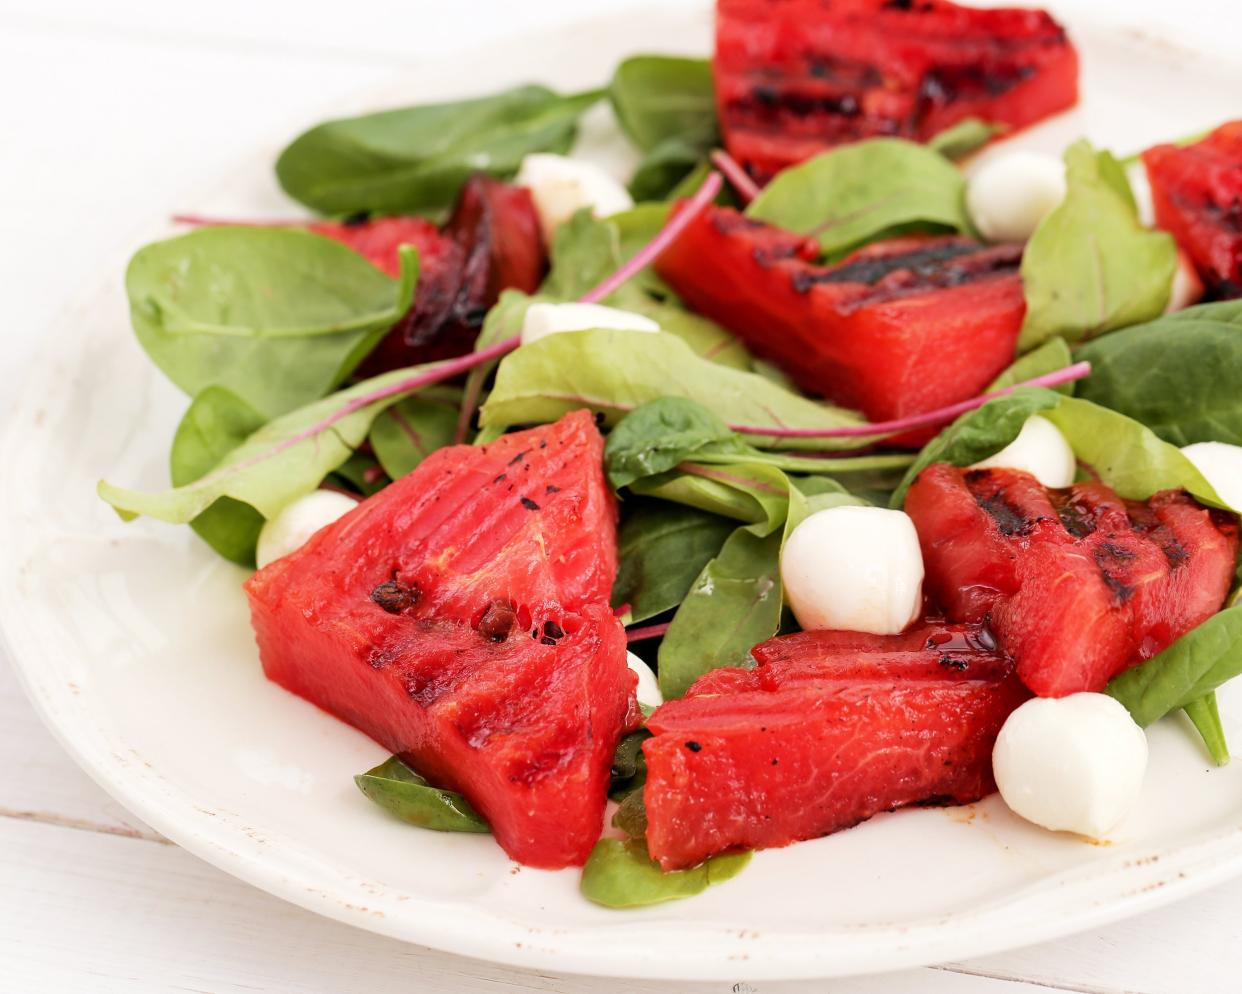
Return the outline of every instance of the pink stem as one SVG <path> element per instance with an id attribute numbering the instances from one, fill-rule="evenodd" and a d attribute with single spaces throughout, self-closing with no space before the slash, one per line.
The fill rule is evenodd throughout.
<path id="1" fill-rule="evenodd" d="M 726 151 L 718 149 L 712 152 L 710 157 L 713 164 L 718 168 L 734 189 L 744 203 L 748 204 L 760 194 L 761 189 L 740 164 Z"/>
<path id="2" fill-rule="evenodd" d="M 484 376 L 470 377 L 467 382 L 458 418 L 453 437 L 453 444 L 463 444 L 467 435 L 476 410 L 483 383 Z"/>
<path id="3" fill-rule="evenodd" d="M 193 214 L 174 214 L 171 219 L 173 223 L 199 227 L 224 226 L 257 227 L 270 228 L 293 227 L 301 226 L 311 223 L 309 219 L 302 221 L 254 221 L 225 219 Z"/>
<path id="4" fill-rule="evenodd" d="M 626 633 L 627 639 L 629 643 L 662 637 L 668 630 L 670 626 L 669 622 L 638 628 L 628 629 Z"/>
<path id="5" fill-rule="evenodd" d="M 944 423 L 981 406 L 991 399 L 1008 395 L 1022 387 L 1052 387 L 1086 377 L 1091 371 L 1091 363 L 1084 361 L 1054 372 L 936 410 L 900 419 L 855 426 L 827 429 L 794 429 L 741 425 L 730 425 L 731 429 L 737 433 L 785 438 L 814 438 L 859 437 L 893 434 Z"/>
<path id="6" fill-rule="evenodd" d="M 685 203 L 679 212 L 670 219 L 656 236 L 618 269 L 594 288 L 578 299 L 583 303 L 595 303 L 605 298 L 654 261 L 678 238 L 699 213 L 713 201 L 719 192 L 723 182 L 719 173 L 708 174 L 699 190 Z"/>

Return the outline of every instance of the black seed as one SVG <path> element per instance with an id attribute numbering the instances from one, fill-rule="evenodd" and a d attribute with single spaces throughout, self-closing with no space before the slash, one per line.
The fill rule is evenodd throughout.
<path id="1" fill-rule="evenodd" d="M 395 580 L 390 580 L 374 588 L 370 595 L 370 599 L 385 611 L 391 614 L 398 614 L 415 605 L 419 598 L 419 592 L 417 588 L 411 585 L 404 585 Z"/>
<path id="2" fill-rule="evenodd" d="M 779 761 L 776 757 L 771 760 L 771 766 L 775 766 L 779 765 Z"/>
<path id="3" fill-rule="evenodd" d="M 498 483 L 503 481 L 507 478 L 505 473 L 502 472 L 493 479 L 493 483 Z"/>
<path id="4" fill-rule="evenodd" d="M 496 642 L 503 642 L 509 635 L 516 621 L 516 615 L 511 605 L 503 601 L 494 601 L 486 610 L 480 620 L 479 627 L 480 634 L 489 639 Z"/>
<path id="5" fill-rule="evenodd" d="M 564 636 L 564 630 L 554 621 L 549 620 L 544 624 L 543 629 L 544 635 L 555 640 Z"/>
<path id="6" fill-rule="evenodd" d="M 529 450 L 524 450 L 519 452 L 509 461 L 508 465 L 512 466 L 522 461 Z"/>
<path id="7" fill-rule="evenodd" d="M 695 741 L 687 741 L 684 746 L 692 752 L 697 753 L 702 749 L 701 744 Z"/>
<path id="8" fill-rule="evenodd" d="M 968 669 L 969 665 L 967 661 L 955 658 L 948 655 L 942 655 L 939 659 L 939 665 L 946 668 L 960 671 L 964 671 Z"/>
<path id="9" fill-rule="evenodd" d="M 561 491 L 560 487 L 553 484 L 548 484 L 545 489 L 545 494 L 552 494 L 557 493 Z"/>
<path id="10" fill-rule="evenodd" d="M 535 511 L 539 510 L 540 506 L 534 501 L 524 496 L 520 498 L 520 500 L 522 505 L 528 510 Z"/>

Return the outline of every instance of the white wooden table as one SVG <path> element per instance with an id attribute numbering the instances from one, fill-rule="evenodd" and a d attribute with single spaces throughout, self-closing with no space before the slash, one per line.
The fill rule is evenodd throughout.
<path id="1" fill-rule="evenodd" d="M 248 149 L 278 140 L 350 92 L 372 86 L 399 66 L 587 13 L 588 5 L 559 0 L 357 0 L 329 5 L 221 0 L 199 6 L 148 0 L 95 4 L 80 0 L 0 0 L 0 271 L 5 289 L 0 384 L 13 383 L 35 347 L 54 335 L 57 312 L 80 284 L 99 280 L 101 262 L 136 246 L 131 232 L 156 212 L 174 210 L 186 192 L 209 183 Z M 407 946 L 316 917 L 240 883 L 172 845 L 124 811 L 76 768 L 34 716 L 8 666 L 0 662 L 0 994 L 140 992 L 434 992 L 535 991 L 648 994 L 658 991 L 726 991 L 731 986 L 611 982 L 516 971 Z M 811 984 L 739 984 L 735 991 L 831 991 L 840 994 L 975 994 L 979 992 L 1060 991 L 1193 994 L 1242 990 L 1242 886 L 1226 886 L 1181 904 L 1092 934 L 1005 955 L 893 975 Z M 1208 33 L 1230 32 L 1242 42 L 1234 0 L 1186 0 L 1174 7 L 1128 0 L 1132 17 L 1137 7 Z M 590 11 L 638 7 L 636 0 L 591 0 Z"/>

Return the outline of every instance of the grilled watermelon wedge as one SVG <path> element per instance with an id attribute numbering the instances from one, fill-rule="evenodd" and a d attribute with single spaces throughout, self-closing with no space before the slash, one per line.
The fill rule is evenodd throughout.
<path id="1" fill-rule="evenodd" d="M 918 530 L 923 551 L 928 591 L 953 620 L 987 621 L 1001 648 L 1014 659 L 1018 675 L 1036 695 L 1057 697 L 1080 691 L 1102 691 L 1113 676 L 1153 655 L 1219 610 L 1231 584 L 1238 547 L 1237 516 L 1204 508 L 1182 491 L 1163 491 L 1145 502 L 1123 500 L 1101 482 L 1088 482 L 1060 490 L 1046 489 L 1025 472 L 1002 469 L 965 469 L 937 463 L 923 471 L 907 493 L 905 507 Z"/>
<path id="2" fill-rule="evenodd" d="M 663 704 L 647 722 L 654 736 L 642 745 L 648 771 L 644 792 L 648 850 L 665 870 L 684 868 L 730 848 L 773 848 L 845 829 L 880 812 L 916 803 L 968 803 L 994 791 L 990 752 L 1004 719 L 1028 695 L 980 627 L 931 623 L 894 637 L 820 631 L 779 637 L 755 647 L 756 669 L 720 669 L 703 676 L 682 699 Z"/>
<path id="3" fill-rule="evenodd" d="M 1012 360 L 1026 308 L 1019 273 L 1021 246 L 984 246 L 962 237 L 902 238 L 871 244 L 832 266 L 816 266 L 814 242 L 720 207 L 702 212 L 658 261 L 657 270 L 690 306 L 733 331 L 755 351 L 778 364 L 802 389 L 864 412 L 873 422 L 918 414 L 978 395 Z"/>
<path id="4" fill-rule="evenodd" d="M 973 117 L 1018 129 L 1075 104 L 1078 93 L 1078 57 L 1063 28 L 1044 11 L 1021 9 L 975 9 L 937 0 L 718 0 L 714 73 L 719 118 L 728 151 L 759 180 L 830 147 L 873 136 L 894 136 L 924 141 L 964 118 Z"/>
<path id="5" fill-rule="evenodd" d="M 505 436 L 487 447 L 457 446 L 436 451 L 410 474 L 368 499 L 299 549 L 258 572 L 246 585 L 262 662 L 269 678 L 368 734 L 439 784 L 462 792 L 490 823 L 497 840 L 514 859 L 539 868 L 582 864 L 599 835 L 614 746 L 637 717 L 633 675 L 626 665 L 625 634 L 607 604 L 616 567 L 615 506 L 602 472 L 602 440 L 588 411 L 569 414 L 555 424 Z"/>
<path id="6" fill-rule="evenodd" d="M 1184 251 L 1188 253 L 1212 295 L 1218 299 L 1242 297 L 1242 120 L 1224 124 L 1204 139 L 1185 148 L 1167 144 L 1148 149 L 1142 157 L 1150 183 L 1157 225 L 1171 233 Z"/>

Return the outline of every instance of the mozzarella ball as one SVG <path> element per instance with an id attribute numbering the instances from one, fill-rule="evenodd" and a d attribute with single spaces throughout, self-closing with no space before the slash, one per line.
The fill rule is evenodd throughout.
<path id="1" fill-rule="evenodd" d="M 1242 446 L 1220 442 L 1210 441 L 1194 443 L 1183 447 L 1181 451 L 1208 481 L 1224 502 L 1234 509 L 1242 511 Z"/>
<path id="2" fill-rule="evenodd" d="M 301 547 L 318 530 L 335 521 L 357 506 L 358 501 L 348 495 L 328 490 L 316 490 L 295 500 L 262 526 L 258 537 L 255 560 L 260 569 Z"/>
<path id="3" fill-rule="evenodd" d="M 1196 303 L 1204 296 L 1205 287 L 1190 257 L 1180 248 L 1177 255 L 1177 264 L 1168 302 L 1163 313 L 1167 314 L 1184 309 Z"/>
<path id="4" fill-rule="evenodd" d="M 1027 419 L 1015 440 L 995 454 L 975 464 L 970 468 L 1002 468 L 1026 471 L 1036 478 L 1041 485 L 1051 488 L 1069 487 L 1074 481 L 1077 467 L 1075 454 L 1064 436 L 1053 423 L 1037 414 Z"/>
<path id="5" fill-rule="evenodd" d="M 1004 802 L 1020 817 L 1051 830 L 1072 832 L 1094 839 L 1102 838 L 1119 824 L 1138 799 L 1149 755 L 1146 736 L 1119 701 L 1103 693 L 1077 693 L 1059 699 L 1037 698 L 1025 702 L 1008 717 L 999 734 L 993 753 L 994 775 Z"/>
<path id="6" fill-rule="evenodd" d="M 633 207 L 633 200 L 623 185 L 600 167 L 585 161 L 551 153 L 537 153 L 524 156 L 514 182 L 529 189 L 546 239 L 550 244 L 558 227 L 582 208 L 589 208 L 596 217 L 606 217 Z"/>
<path id="7" fill-rule="evenodd" d="M 1027 152 L 1014 152 L 985 162 L 969 180 L 966 193 L 966 205 L 973 222 L 985 239 L 995 242 L 1022 241 L 1028 240 L 1039 224 L 1065 197 L 1067 188 L 1063 163 L 1054 157 Z"/>
<path id="8" fill-rule="evenodd" d="M 650 318 L 631 312 L 598 304 L 576 303 L 534 303 L 527 309 L 520 333 L 521 344 L 526 345 L 552 334 L 602 328 L 646 332 L 660 332 L 660 326 Z"/>
<path id="9" fill-rule="evenodd" d="M 924 569 L 918 537 L 912 521 L 903 511 L 861 506 L 839 506 L 815 512 L 800 523 L 786 541 L 780 561 L 781 577 L 791 609 L 803 629 L 849 630 L 877 634 L 898 634 L 921 614 Z"/>
<path id="10" fill-rule="evenodd" d="M 1155 215 L 1153 195 L 1148 175 L 1145 166 L 1140 162 L 1127 168 L 1127 175 L 1136 204 L 1139 222 L 1146 227 L 1153 227 L 1155 223 Z"/>
<path id="11" fill-rule="evenodd" d="M 638 675 L 637 698 L 640 703 L 653 708 L 657 707 L 664 703 L 664 698 L 659 688 L 656 675 L 649 665 L 635 654 L 627 651 L 627 663 L 630 669 Z"/>

